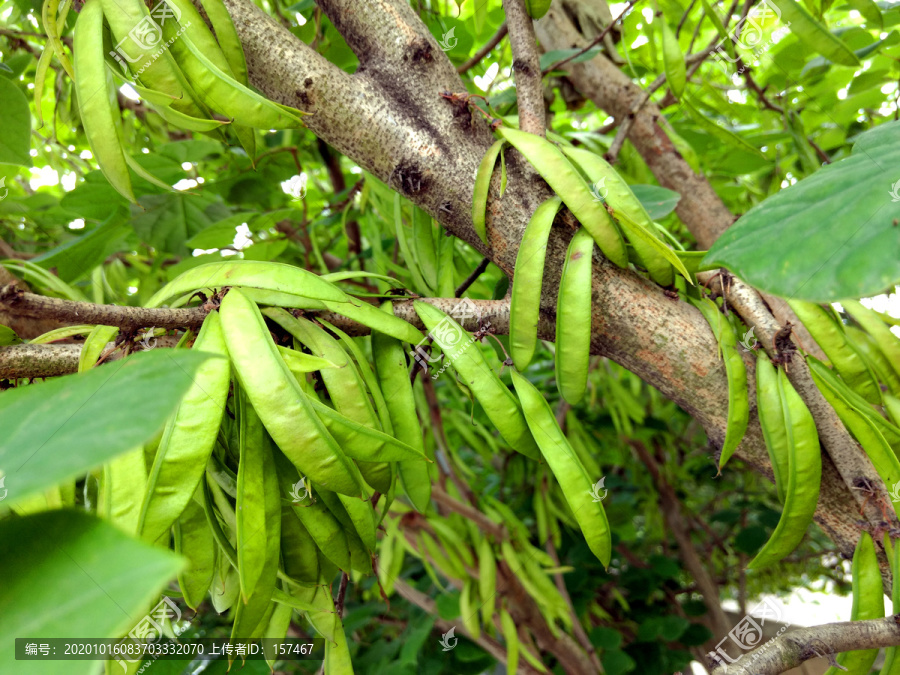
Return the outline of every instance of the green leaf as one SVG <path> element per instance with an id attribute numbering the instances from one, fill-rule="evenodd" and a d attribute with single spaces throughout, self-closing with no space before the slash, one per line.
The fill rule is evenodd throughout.
<path id="1" fill-rule="evenodd" d="M 681 104 L 690 117 L 697 125 L 723 144 L 735 148 L 744 150 L 764 158 L 763 153 L 757 148 L 749 143 L 730 129 L 721 126 L 712 119 L 706 116 L 700 111 L 686 97 L 681 100 Z"/>
<path id="2" fill-rule="evenodd" d="M 185 243 L 188 239 L 210 225 L 230 215 L 228 211 L 216 197 L 208 194 L 187 194 L 178 192 L 144 196 L 139 200 L 146 210 L 133 218 L 133 226 L 137 234 L 147 243 L 159 250 L 181 254 L 188 253 Z"/>
<path id="3" fill-rule="evenodd" d="M 673 212 L 681 198 L 680 194 L 674 191 L 654 185 L 630 185 L 632 191 L 644 207 L 652 220 L 660 220 Z"/>
<path id="4" fill-rule="evenodd" d="M 834 63 L 849 66 L 859 66 L 859 60 L 846 44 L 830 32 L 811 15 L 807 11 L 803 6 L 794 0 L 771 0 L 772 4 L 779 10 L 781 19 L 799 39 L 806 45 Z"/>
<path id="5" fill-rule="evenodd" d="M 866 19 L 867 27 L 881 29 L 883 26 L 883 19 L 881 11 L 876 3 L 872 0 L 847 0 L 848 4 L 859 12 Z"/>
<path id="6" fill-rule="evenodd" d="M 71 282 L 83 276 L 106 259 L 107 255 L 113 251 L 120 241 L 130 230 L 127 223 L 128 211 L 120 205 L 104 222 L 92 230 L 52 249 L 31 261 L 46 269 L 56 268 L 57 276 L 64 281 Z"/>
<path id="7" fill-rule="evenodd" d="M 5 346 L 22 343 L 22 340 L 17 335 L 13 329 L 4 325 L 0 325 L 0 346 Z"/>
<path id="8" fill-rule="evenodd" d="M 54 662 L 52 668 L 42 661 L 15 661 L 13 637 L 66 638 L 115 638 L 126 633 L 141 619 L 167 581 L 176 574 L 182 563 L 181 559 L 157 547 L 149 546 L 127 536 L 117 528 L 82 511 L 54 510 L 0 522 L 0 573 L 5 583 L 0 599 L 0 632 L 6 637 L 0 645 L 0 661 L 21 675 L 42 675 L 48 672 L 85 675 L 96 672 L 97 664 L 91 661 Z"/>
<path id="9" fill-rule="evenodd" d="M 32 166 L 30 151 L 31 117 L 28 101 L 16 82 L 6 78 L 0 78 L 0 127 L 3 131 L 0 135 L 0 164 L 9 164 L 27 166 Z"/>
<path id="10" fill-rule="evenodd" d="M 603 653 L 601 657 L 601 661 L 605 672 L 609 675 L 621 675 L 633 671 L 636 666 L 635 662 L 626 652 L 619 650 L 608 650 Z"/>
<path id="11" fill-rule="evenodd" d="M 159 430 L 191 383 L 193 375 L 208 355 L 187 351 L 159 350 L 146 352 L 93 369 L 87 373 L 70 375 L 5 392 L 0 403 L 0 427 L 4 432 L 0 440 L 0 469 L 9 493 L 4 506 L 28 495 L 84 473 L 123 452 L 137 447 Z"/>
<path id="12" fill-rule="evenodd" d="M 704 259 L 703 268 L 724 266 L 748 283 L 773 294 L 820 303 L 879 294 L 900 281 L 900 258 L 896 253 L 900 231 L 894 223 L 900 216 L 900 184 L 893 181 L 886 169 L 900 164 L 900 122 L 890 122 L 860 136 L 849 158 L 826 166 L 811 176 L 769 198 L 749 211 L 721 236 Z"/>

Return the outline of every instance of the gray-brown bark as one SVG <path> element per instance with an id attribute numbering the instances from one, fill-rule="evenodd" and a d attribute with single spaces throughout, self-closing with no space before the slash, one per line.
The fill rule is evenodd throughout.
<path id="1" fill-rule="evenodd" d="M 796 667 L 809 659 L 853 650 L 874 649 L 900 644 L 900 615 L 893 615 L 885 618 L 854 622 L 842 622 L 793 630 L 771 640 L 752 651 L 744 653 L 735 663 L 724 664 L 714 670 L 712 675 L 775 675 Z"/>

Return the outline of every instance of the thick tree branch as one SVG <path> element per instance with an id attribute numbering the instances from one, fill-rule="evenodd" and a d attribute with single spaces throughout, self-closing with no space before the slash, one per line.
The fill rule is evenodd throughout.
<path id="1" fill-rule="evenodd" d="M 81 345 L 75 344 L 51 345 L 41 345 L 21 344 L 12 346 L 0 347 L 0 380 L 5 379 L 36 378 L 51 377 L 77 372 Z"/>
<path id="2" fill-rule="evenodd" d="M 457 68 L 458 74 L 463 74 L 479 63 L 484 58 L 497 46 L 508 33 L 508 24 L 504 21 L 489 41 L 484 45 L 468 60 Z"/>
<path id="3" fill-rule="evenodd" d="M 133 329 L 150 327 L 167 328 L 199 328 L 207 314 L 207 310 L 201 307 L 187 309 L 149 308 L 113 305 L 105 305 L 54 298 L 25 292 L 11 284 L 0 289 L 0 310 L 9 314 L 56 321 L 61 325 L 72 324 L 83 324 L 117 326 L 124 329 Z"/>
<path id="4" fill-rule="evenodd" d="M 798 629 L 772 639 L 753 651 L 745 653 L 734 663 L 724 664 L 714 670 L 712 675 L 776 675 L 796 667 L 813 658 L 849 651 L 887 647 L 900 645 L 900 615 L 894 615 L 885 618 L 853 622 L 843 622 Z"/>
<path id="5" fill-rule="evenodd" d="M 546 121 L 541 68 L 533 21 L 527 13 L 524 0 L 503 0 L 503 7 L 506 14 L 513 57 L 512 69 L 514 74 L 518 106 L 519 125 L 521 130 L 545 137 Z"/>

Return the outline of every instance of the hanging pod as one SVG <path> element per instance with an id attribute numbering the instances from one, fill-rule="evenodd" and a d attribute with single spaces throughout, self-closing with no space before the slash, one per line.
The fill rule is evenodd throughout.
<path id="1" fill-rule="evenodd" d="M 517 370 L 524 370 L 532 359 L 537 343 L 537 332 L 546 248 L 553 221 L 562 203 L 560 197 L 552 197 L 540 205 L 535 211 L 527 225 L 518 249 L 511 293 L 510 310 L 510 352 Z"/>
<path id="2" fill-rule="evenodd" d="M 852 561 L 852 597 L 851 621 L 862 621 L 884 617 L 884 604 L 882 578 L 875 546 L 871 536 L 868 532 L 863 531 L 857 544 Z M 838 655 L 837 662 L 840 667 L 830 667 L 825 675 L 865 675 L 869 673 L 878 654 L 879 649 L 871 649 L 845 652 Z"/>
<path id="3" fill-rule="evenodd" d="M 800 397 L 792 387 L 783 370 L 778 370 L 776 382 L 782 410 L 782 422 L 787 444 L 787 483 L 784 492 L 784 505 L 780 519 L 770 539 L 749 564 L 747 568 L 760 568 L 777 562 L 792 552 L 799 544 L 812 521 L 818 501 L 821 476 L 821 454 L 814 420 Z"/>
<path id="4" fill-rule="evenodd" d="M 523 376 L 512 370 L 512 379 L 525 412 L 525 418 L 542 454 L 562 489 L 569 506 L 585 537 L 588 546 L 605 567 L 609 566 L 611 554 L 611 531 L 601 502 L 593 497 L 594 479 L 589 476 L 559 427 L 554 414 L 542 393 Z"/>
<path id="5" fill-rule="evenodd" d="M 749 421 L 749 395 L 746 368 L 737 346 L 737 337 L 734 329 L 711 300 L 705 298 L 699 301 L 692 300 L 693 304 L 699 309 L 709 324 L 716 338 L 725 366 L 728 385 L 728 409 L 726 433 L 719 459 L 718 467 L 720 472 L 739 445 L 745 434 Z"/>
<path id="6" fill-rule="evenodd" d="M 556 362 L 555 369 L 557 385 L 562 396 L 571 406 L 580 401 L 585 391 L 590 357 L 593 241 L 589 233 L 583 227 L 573 236 L 568 248 L 561 278 L 557 301 L 556 332 Z"/>
<path id="7" fill-rule="evenodd" d="M 539 136 L 513 129 L 501 127 L 497 133 L 516 148 L 537 171 L 589 232 L 605 256 L 619 267 L 628 267 L 627 251 L 621 234 L 604 207 L 594 196 L 586 183 L 577 170 L 556 145 Z"/>

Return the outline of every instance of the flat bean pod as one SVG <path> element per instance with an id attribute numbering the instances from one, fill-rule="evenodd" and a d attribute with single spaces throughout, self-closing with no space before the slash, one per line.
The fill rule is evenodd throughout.
<path id="1" fill-rule="evenodd" d="M 788 479 L 785 491 L 784 507 L 778 524 L 769 540 L 749 564 L 747 568 L 759 568 L 777 562 L 792 552 L 800 542 L 812 521 L 818 500 L 821 475 L 821 453 L 814 420 L 800 397 L 793 388 L 783 371 L 779 369 L 777 383 L 782 404 L 782 411 L 788 444 Z"/>
<path id="2" fill-rule="evenodd" d="M 561 205 L 561 198 L 552 197 L 540 205 L 531 216 L 520 243 L 516 260 L 510 303 L 510 352 L 517 369 L 523 370 L 527 367 L 533 356 L 537 342 L 537 332 L 546 248 L 552 224 Z"/>
<path id="3" fill-rule="evenodd" d="M 256 261 L 239 260 L 200 265 L 185 272 L 158 291 L 144 305 L 149 308 L 158 307 L 170 298 L 199 290 L 228 286 L 246 286 L 319 300 L 328 300 L 338 302 L 347 302 L 348 296 L 337 287 L 316 275 L 301 268 L 279 263 Z"/>
<path id="4" fill-rule="evenodd" d="M 222 0 L 201 0 L 201 5 L 209 20 L 218 42 L 224 54 L 233 75 L 243 85 L 249 85 L 247 69 L 243 47 L 230 15 Z"/>
<path id="5" fill-rule="evenodd" d="M 562 396 L 572 406 L 582 399 L 586 386 L 590 355 L 593 246 L 594 242 L 588 231 L 583 228 L 577 231 L 570 242 L 562 272 L 557 301 L 556 334 L 556 356 L 555 369 L 557 385 Z"/>
<path id="6" fill-rule="evenodd" d="M 94 366 L 109 342 L 113 341 L 119 332 L 118 327 L 98 325 L 93 328 L 85 339 L 79 357 L 78 368 L 78 372 L 83 372 Z"/>
<path id="7" fill-rule="evenodd" d="M 283 503 L 282 508 L 281 543 L 281 551 L 285 574 L 298 581 L 309 583 L 316 583 L 319 575 L 318 550 L 310 534 L 289 505 Z"/>
<path id="8" fill-rule="evenodd" d="M 825 364 L 814 357 L 808 356 L 807 361 L 814 379 L 823 381 L 819 387 L 825 394 L 827 390 L 826 398 L 837 397 L 845 404 L 868 419 L 890 445 L 900 452 L 900 429 L 897 425 L 886 419 L 875 411 L 864 398 L 851 389 L 839 378 Z M 884 395 L 885 409 L 890 412 L 890 396 Z"/>
<path id="9" fill-rule="evenodd" d="M 890 564 L 892 576 L 892 610 L 894 614 L 900 613 L 900 542 L 896 542 L 889 547 L 891 541 L 887 535 L 885 535 L 886 546 L 885 546 Z M 879 675 L 900 675 L 900 647 L 894 647 L 886 648 L 884 663 Z"/>
<path id="10" fill-rule="evenodd" d="M 97 0 L 109 25 L 113 38 L 115 52 L 111 54 L 123 68 L 127 60 L 129 68 L 144 86 L 173 97 L 173 107 L 195 118 L 206 117 L 205 111 L 196 101 L 195 94 L 189 85 L 170 51 L 166 49 L 152 51 L 135 40 L 133 31 L 138 27 L 154 21 L 148 8 L 141 0 Z M 96 34 L 101 36 L 99 29 Z M 77 46 L 75 52 L 77 58 Z"/>
<path id="11" fill-rule="evenodd" d="M 557 480 L 591 550 L 606 568 L 609 564 L 611 555 L 611 531 L 601 502 L 593 500 L 593 481 L 578 459 L 558 425 L 553 412 L 542 394 L 525 377 L 512 370 L 512 378 L 525 412 L 525 417 L 544 458 Z"/>
<path id="12" fill-rule="evenodd" d="M 204 474 L 220 428 L 230 387 L 230 367 L 219 313 L 211 312 L 205 319 L 193 348 L 217 356 L 204 362 L 174 414 L 167 423 L 151 467 L 140 515 L 138 531 L 146 541 L 155 541 L 164 534 L 187 506 Z"/>
<path id="13" fill-rule="evenodd" d="M 378 331 L 372 333 L 371 341 L 374 364 L 381 389 L 386 394 L 385 401 L 396 438 L 423 454 L 425 450 L 421 426 L 416 411 L 413 391 L 409 376 L 406 355 L 401 342 Z M 426 462 L 414 461 L 400 461 L 398 468 L 403 486 L 413 505 L 420 512 L 425 512 L 430 501 L 431 483 Z"/>
<path id="14" fill-rule="evenodd" d="M 810 370 L 814 380 L 825 398 L 834 409 L 843 423 L 850 431 L 863 448 L 890 494 L 895 494 L 895 485 L 900 483 L 900 461 L 871 418 L 856 408 L 843 397 L 827 378 L 822 376 L 823 365 L 819 363 L 819 367 Z"/>
<path id="15" fill-rule="evenodd" d="M 231 635 L 231 640 L 257 637 L 266 628 L 267 622 L 265 618 L 270 608 L 271 597 L 275 589 L 280 558 L 281 524 L 281 500 L 272 448 L 267 436 L 262 432 L 261 437 L 260 450 L 251 461 L 258 461 L 262 469 L 262 482 L 261 489 L 264 499 L 264 509 L 265 515 L 261 543 L 255 537 L 246 545 L 257 546 L 262 550 L 264 563 L 255 584 L 245 596 L 245 601 L 237 603 Z M 237 559 L 241 560 L 241 551 L 239 547 Z"/>
<path id="16" fill-rule="evenodd" d="M 694 302 L 709 323 L 717 340 L 724 362 L 728 384 L 728 393 L 729 401 L 726 433 L 719 459 L 719 472 L 724 467 L 744 437 L 749 421 L 749 398 L 746 368 L 737 347 L 737 339 L 734 329 L 711 300 L 705 297 L 702 301 Z"/>
<path id="17" fill-rule="evenodd" d="M 372 329 L 386 334 L 413 345 L 418 343 L 422 337 L 421 333 L 412 325 L 365 302 L 353 299 L 348 302 L 337 303 L 328 301 L 324 302 L 328 309 L 365 325 Z"/>
<path id="18" fill-rule="evenodd" d="M 863 531 L 857 544 L 853 557 L 851 569 L 853 598 L 851 612 L 851 621 L 862 621 L 884 617 L 884 607 L 882 579 L 875 546 L 871 536 L 868 532 Z M 831 667 L 825 675 L 865 675 L 869 673 L 878 654 L 878 649 L 845 652 L 836 657 L 840 668 Z"/>
<path id="19" fill-rule="evenodd" d="M 489 245 L 486 233 L 486 209 L 490 183 L 500 150 L 506 141 L 499 140 L 492 144 L 482 159 L 476 174 L 473 196 L 472 216 L 474 228 L 479 237 L 485 244 Z"/>
<path id="20" fill-rule="evenodd" d="M 223 300 L 220 309 L 225 340 L 238 378 L 269 433 L 281 449 L 302 473 L 318 484 L 343 494 L 362 497 L 365 491 L 357 468 L 345 455 L 325 428 L 278 353 L 258 308 L 233 288 Z"/>
<path id="21" fill-rule="evenodd" d="M 177 43 L 185 48 L 187 57 L 181 59 L 179 63 L 188 80 L 197 91 L 202 93 L 202 101 L 216 112 L 234 120 L 234 122 L 243 126 L 262 129 L 287 129 L 303 127 L 300 110 L 289 112 L 286 108 L 279 106 L 253 91 L 216 66 L 194 42 L 187 33 L 183 33 Z"/>
<path id="22" fill-rule="evenodd" d="M 796 300 L 789 300 L 789 304 L 826 355 L 833 366 L 849 386 L 871 403 L 880 403 L 880 390 L 870 370 L 862 358 L 848 342 L 844 333 L 835 320 L 825 309 L 814 303 Z"/>
<path id="23" fill-rule="evenodd" d="M 657 237 L 655 225 L 641 203 L 615 169 L 601 157 L 585 149 L 563 146 L 561 151 L 582 170 L 593 185 L 602 184 L 603 197 L 613 210 L 614 219 L 617 219 L 625 235 L 634 248 L 642 265 L 657 284 L 670 287 L 674 280 L 673 267 L 677 269 L 686 279 L 690 280 L 690 274 L 677 254 Z"/>
<path id="24" fill-rule="evenodd" d="M 867 308 L 857 301 L 853 300 L 846 300 L 841 303 L 843 307 L 865 330 L 875 341 L 892 367 L 896 375 L 900 378 L 900 339 L 894 335 L 881 318 L 878 312 Z"/>
<path id="25" fill-rule="evenodd" d="M 591 234 L 605 256 L 619 267 L 627 267 L 628 259 L 626 248 L 621 234 L 602 204 L 595 200 L 588 186 L 559 148 L 545 139 L 535 135 L 512 129 L 501 127 L 498 131 L 502 138 L 508 141 L 525 156 L 542 177 L 559 196 L 580 222 Z"/>
<path id="26" fill-rule="evenodd" d="M 426 303 L 415 301 L 414 308 L 434 339 L 442 349 L 456 371 L 482 406 L 491 421 L 509 445 L 514 449 L 529 458 L 540 459 L 540 453 L 530 432 L 516 398 L 491 369 L 477 345 L 473 343 L 461 326 L 442 311 Z"/>
<path id="27" fill-rule="evenodd" d="M 74 40 L 74 80 L 81 120 L 92 152 L 98 162 L 103 174 L 114 188 L 131 202 L 136 202 L 121 139 L 119 112 L 111 82 L 107 74 L 102 39 L 104 14 L 99 1 L 84 7 L 76 20 Z"/>
<path id="28" fill-rule="evenodd" d="M 196 610 L 203 601 L 214 579 L 216 567 L 216 544 L 207 522 L 202 506 L 194 499 L 188 505 L 173 526 L 175 551 L 188 559 L 189 563 L 178 574 L 179 587 L 188 606 Z"/>
<path id="29" fill-rule="evenodd" d="M 679 45 L 678 39 L 666 21 L 664 17 L 660 17 L 664 66 L 667 82 L 672 92 L 676 98 L 680 98 L 684 92 L 686 81 L 686 68 L 684 56 Z"/>
<path id="30" fill-rule="evenodd" d="M 292 494 L 299 494 L 299 485 L 300 477 L 296 469 L 281 452 L 275 452 L 275 458 L 279 481 L 284 499 L 291 498 L 291 509 L 306 529 L 315 544 L 325 557 L 344 571 L 350 570 L 350 558 L 346 535 L 341 524 L 322 502 L 314 500 L 308 486 L 302 500 L 298 501 Z"/>
<path id="31" fill-rule="evenodd" d="M 782 404 L 777 383 L 777 371 L 764 352 L 760 352 L 756 362 L 758 415 L 768 453 L 772 464 L 778 498 L 783 504 L 788 477 L 788 442 L 782 409 Z"/>
<path id="32" fill-rule="evenodd" d="M 266 497 L 263 472 L 265 455 L 268 450 L 265 429 L 242 390 L 238 389 L 236 393 L 238 423 L 239 427 L 240 459 L 237 476 L 236 523 L 238 569 L 243 600 L 247 602 L 262 574 L 266 563 Z"/>

